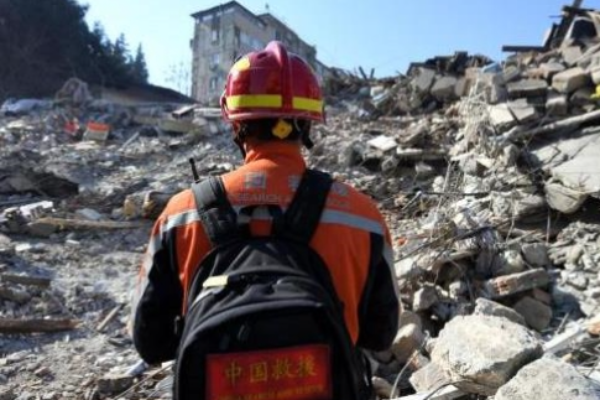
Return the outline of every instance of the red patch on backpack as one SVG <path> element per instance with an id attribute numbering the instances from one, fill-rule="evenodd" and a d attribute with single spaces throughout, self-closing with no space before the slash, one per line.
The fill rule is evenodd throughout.
<path id="1" fill-rule="evenodd" d="M 332 399 L 332 383 L 329 346 L 323 345 L 310 345 L 297 347 L 246 352 L 208 355 L 206 366 L 206 398 L 213 400 L 327 400 Z"/>

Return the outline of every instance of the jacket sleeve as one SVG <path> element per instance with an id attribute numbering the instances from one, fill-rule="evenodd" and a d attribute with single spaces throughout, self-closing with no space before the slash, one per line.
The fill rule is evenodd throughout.
<path id="1" fill-rule="evenodd" d="M 167 361 L 175 358 L 175 354 L 178 346 L 179 338 L 176 333 L 176 320 L 182 312 L 183 290 L 179 280 L 175 240 L 176 231 L 164 233 L 162 228 L 165 218 L 161 217 L 155 224 L 142 267 L 140 271 L 132 305 L 132 337 L 136 349 L 144 361 L 151 364 Z"/>
<path id="2" fill-rule="evenodd" d="M 397 282 L 393 270 L 393 262 L 392 249 L 385 237 L 377 234 L 371 234 L 371 256 L 368 277 L 359 306 L 359 317 L 360 331 L 357 345 L 368 350 L 381 351 L 388 349 L 391 345 L 397 333 L 400 307 Z M 387 231 L 385 236 L 389 237 Z"/>

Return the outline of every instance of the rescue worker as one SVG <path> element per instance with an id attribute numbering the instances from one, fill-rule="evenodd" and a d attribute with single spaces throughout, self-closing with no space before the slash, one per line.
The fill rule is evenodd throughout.
<path id="1" fill-rule="evenodd" d="M 231 123 L 235 140 L 245 157 L 244 166 L 222 177 L 228 198 L 235 210 L 247 205 L 270 204 L 286 208 L 306 167 L 301 151 L 303 145 L 312 147 L 309 135 L 312 122 L 324 122 L 323 100 L 317 78 L 305 61 L 295 54 L 289 53 L 280 42 L 271 42 L 264 50 L 250 53 L 235 63 L 230 71 L 221 103 L 224 118 Z M 344 183 L 335 182 L 331 191 L 319 225 L 310 245 L 320 255 L 330 272 L 337 294 L 344 306 L 344 316 L 348 331 L 356 346 L 376 351 L 388 349 L 397 331 L 399 304 L 394 276 L 389 232 L 382 217 L 373 201 Z M 172 198 L 155 224 L 140 275 L 133 308 L 133 341 L 141 357 L 150 364 L 174 359 L 178 345 L 175 322 L 185 311 L 187 291 L 196 268 L 212 248 L 199 220 L 192 190 L 185 190 Z M 250 225 L 252 235 L 269 235 L 270 225 L 268 215 L 254 215 Z"/>

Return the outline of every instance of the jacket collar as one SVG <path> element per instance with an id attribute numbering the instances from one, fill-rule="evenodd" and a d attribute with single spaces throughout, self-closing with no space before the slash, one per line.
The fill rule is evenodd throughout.
<path id="1" fill-rule="evenodd" d="M 249 164 L 261 160 L 268 160 L 273 162 L 277 165 L 303 169 L 307 167 L 301 152 L 301 145 L 296 143 L 286 142 L 260 142 L 258 143 L 253 143 L 248 146 L 247 152 L 245 160 L 245 164 Z"/>

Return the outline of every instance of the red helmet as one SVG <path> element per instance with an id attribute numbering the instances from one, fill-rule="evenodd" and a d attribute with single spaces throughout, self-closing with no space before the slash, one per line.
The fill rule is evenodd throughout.
<path id="1" fill-rule="evenodd" d="M 320 122 L 324 122 L 323 100 L 317 78 L 308 64 L 296 54 L 288 53 L 282 43 L 274 41 L 269 43 L 264 50 L 250 53 L 246 55 L 234 64 L 229 73 L 224 94 L 221 98 L 221 106 L 225 120 L 231 121 L 239 121 L 264 118 L 299 118 L 312 120 Z"/>

